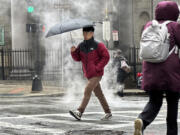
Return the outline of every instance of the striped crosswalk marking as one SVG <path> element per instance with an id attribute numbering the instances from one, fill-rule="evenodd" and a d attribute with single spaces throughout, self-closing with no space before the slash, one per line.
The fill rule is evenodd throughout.
<path id="1" fill-rule="evenodd" d="M 141 112 L 139 111 L 115 111 L 113 112 L 113 116 L 114 118 L 110 121 L 106 122 L 102 122 L 98 119 L 96 118 L 92 118 L 92 114 L 94 117 L 96 114 L 103 115 L 103 112 L 86 112 L 86 113 L 82 121 L 77 121 L 72 118 L 68 113 L 52 114 L 48 114 L 28 115 L 19 115 L 16 117 L 0 117 L 0 127 L 4 128 L 19 129 L 27 131 L 36 131 L 40 133 L 47 133 L 54 134 L 58 134 L 66 132 L 64 129 L 48 127 L 48 125 L 50 125 L 54 123 L 58 124 L 71 125 L 77 125 L 82 126 L 80 125 L 86 126 L 93 127 L 97 129 L 113 129 L 127 127 L 133 126 L 133 119 L 137 118 L 135 117 Z M 24 125 L 20 124 L 21 122 L 21 120 L 33 121 L 31 122 L 35 123 L 39 122 L 44 123 L 48 123 L 48 124 L 41 127 L 35 125 L 31 125 L 25 124 Z M 164 118 L 162 118 L 158 117 L 157 120 L 152 123 L 152 124 L 156 125 L 157 124 L 165 124 L 166 122 Z M 7 123 L 8 119 L 17 119 L 15 120 L 20 122 L 15 124 L 14 123 L 8 122 Z M 116 118 L 124 118 L 124 119 L 128 118 L 130 120 L 116 120 Z M 55 119 L 51 117 L 57 117 L 60 119 Z M 87 117 L 91 114 L 91 118 Z M 178 119 L 178 122 L 180 122 L 180 119 Z"/>

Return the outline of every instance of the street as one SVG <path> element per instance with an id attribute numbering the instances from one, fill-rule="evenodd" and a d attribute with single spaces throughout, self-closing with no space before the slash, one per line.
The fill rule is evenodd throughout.
<path id="1" fill-rule="evenodd" d="M 92 1 L 81 0 L 0 0 L 0 135 L 134 135 L 134 122 L 145 106 L 149 99 L 145 90 L 163 90 L 180 92 L 180 35 L 180 0 L 90 0 Z M 157 117 L 146 129 L 144 135 L 166 135 L 166 126 L 167 104 L 165 98 L 163 104 Z M 76 110 L 81 103 L 84 94 L 84 99 L 88 99 L 90 90 L 95 90 L 80 122 L 69 114 L 69 110 Z M 102 100 L 101 87 L 112 112 L 112 119 L 108 121 L 103 121 L 100 119 L 104 116 L 104 112 L 97 98 L 94 94 L 95 93 L 104 105 L 106 112 L 110 112 L 105 101 Z M 173 120 L 174 113 L 169 113 L 168 122 Z M 180 134 L 180 115 L 178 117 L 178 133 Z M 172 129 L 176 129 L 172 123 L 167 125 L 172 125 Z M 173 107 L 173 102 L 169 107 Z M 180 104 L 178 109 L 180 114 Z M 172 97 L 178 97 L 178 94 Z M 81 105 L 86 104 L 86 101 Z"/>
<path id="2" fill-rule="evenodd" d="M 69 115 L 68 111 L 77 108 L 80 103 L 81 97 L 80 95 L 76 95 L 75 97 L 67 100 L 66 96 L 55 97 L 51 96 L 37 97 L 25 97 L 15 98 L 11 97 L 1 98 L 0 107 L 0 134 L 3 135 L 64 135 L 62 134 L 71 135 L 85 135 L 86 133 L 91 135 L 107 135 L 111 134 L 118 135 L 133 135 L 133 122 L 140 112 L 146 103 L 149 97 L 141 96 L 129 96 L 121 98 L 114 95 L 113 101 L 108 99 L 113 113 L 113 118 L 109 121 L 100 121 L 100 119 L 104 114 L 96 97 L 93 95 L 87 108 L 83 116 L 81 121 L 77 121 Z M 162 108 L 159 114 L 153 123 L 149 126 L 145 132 L 145 135 L 165 135 L 166 129 L 166 104 L 165 99 Z M 180 126 L 180 119 L 177 120 Z"/>

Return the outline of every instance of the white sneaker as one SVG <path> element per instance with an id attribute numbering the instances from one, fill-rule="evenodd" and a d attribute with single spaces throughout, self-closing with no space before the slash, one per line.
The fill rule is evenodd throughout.
<path id="1" fill-rule="evenodd" d="M 111 119 L 112 118 L 112 114 L 110 113 L 106 113 L 101 119 L 102 121 L 106 121 Z"/>
<path id="2" fill-rule="evenodd" d="M 142 130 L 143 126 L 143 121 L 142 120 L 138 118 L 138 119 L 135 120 L 134 124 L 135 132 L 134 130 L 134 135 L 143 135 L 143 128 Z"/>
<path id="3" fill-rule="evenodd" d="M 76 111 L 72 111 L 70 110 L 69 112 L 72 116 L 78 120 L 81 120 L 82 113 L 77 110 Z"/>

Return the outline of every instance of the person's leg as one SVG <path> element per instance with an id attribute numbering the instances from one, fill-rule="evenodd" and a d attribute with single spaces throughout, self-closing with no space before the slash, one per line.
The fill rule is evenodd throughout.
<path id="1" fill-rule="evenodd" d="M 123 69 L 119 69 L 118 71 L 117 80 L 118 83 L 117 94 L 118 95 L 122 97 L 125 95 L 123 93 L 124 89 L 124 82 L 127 76 L 127 74 Z"/>
<path id="2" fill-rule="evenodd" d="M 79 106 L 78 110 L 82 113 L 83 113 L 90 99 L 92 91 L 96 88 L 99 83 L 99 82 L 101 79 L 101 77 L 94 77 L 90 79 L 89 79 L 84 92 L 84 96 L 80 106 Z"/>
<path id="3" fill-rule="evenodd" d="M 166 92 L 167 108 L 167 119 L 166 117 L 167 125 L 167 135 L 177 135 L 178 133 L 177 123 L 178 111 L 179 94 L 180 93 L 168 91 Z"/>
<path id="4" fill-rule="evenodd" d="M 124 83 L 120 83 L 118 87 L 117 95 L 119 95 L 121 97 L 125 96 L 124 95 L 124 89 L 125 85 L 124 87 L 125 84 Z"/>
<path id="5" fill-rule="evenodd" d="M 102 108 L 103 107 L 105 114 L 101 119 L 102 120 L 110 120 L 112 117 L 111 111 L 105 97 L 101 89 L 101 87 L 99 83 L 96 88 L 95 87 L 94 92 L 96 96 L 99 100 L 101 104 Z"/>
<path id="6" fill-rule="evenodd" d="M 103 108 L 105 113 L 111 113 L 109 106 L 105 97 L 103 93 L 101 88 L 100 84 L 100 82 L 94 90 L 95 95 L 98 99 L 100 101 L 101 105 Z"/>
<path id="7" fill-rule="evenodd" d="M 138 117 L 139 118 L 135 120 L 135 122 L 134 129 L 135 127 L 134 135 L 142 135 L 145 128 L 154 120 L 158 113 L 162 105 L 163 97 L 163 91 L 149 91 L 149 101 L 146 105 L 144 109 L 140 114 Z"/>
<path id="8" fill-rule="evenodd" d="M 154 120 L 159 112 L 160 109 L 162 105 L 163 97 L 163 91 L 157 91 L 153 90 L 155 91 L 149 91 L 149 101 L 146 105 L 144 109 L 140 114 L 138 117 L 138 118 L 142 119 L 143 123 L 143 127 L 145 130 L 146 126 L 147 126 Z"/>

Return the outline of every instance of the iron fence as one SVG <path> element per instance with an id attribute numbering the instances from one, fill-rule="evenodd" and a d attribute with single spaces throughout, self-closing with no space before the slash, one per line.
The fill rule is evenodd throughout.
<path id="1" fill-rule="evenodd" d="M 28 49 L 24 50 L 13 50 L 1 49 L 0 52 L 0 79 L 7 80 L 30 80 L 32 79 L 34 74 L 35 74 L 35 62 L 37 62 L 34 57 L 33 54 L 32 50 Z M 81 72 L 78 70 L 82 70 L 81 67 L 74 67 L 73 65 L 72 69 L 67 68 L 63 68 L 63 62 L 62 58 L 63 56 L 60 50 L 46 50 L 45 53 L 41 52 L 40 50 L 39 55 L 40 56 L 38 61 L 40 66 L 41 65 L 46 65 L 46 68 L 42 68 L 41 75 L 41 79 L 44 80 L 62 80 L 63 78 L 63 74 L 65 74 L 70 70 L 76 70 L 76 72 Z M 130 66 L 134 67 L 133 69 L 134 75 L 136 74 L 137 66 L 141 67 L 141 62 L 138 58 L 139 50 L 139 48 L 129 48 L 128 54 L 127 58 Z"/>
<path id="2" fill-rule="evenodd" d="M 0 54 L 1 59 L 0 60 L 0 69 L 1 79 L 5 80 L 9 79 L 13 79 L 13 78 L 17 79 L 26 78 L 28 74 L 29 78 L 30 78 L 32 69 L 32 55 L 30 50 L 11 50 L 1 49 Z"/>
<path id="3" fill-rule="evenodd" d="M 130 65 L 137 65 L 135 66 L 140 65 L 142 64 L 142 62 L 139 58 L 139 48 L 130 47 L 129 50 L 129 52 L 128 61 Z"/>

